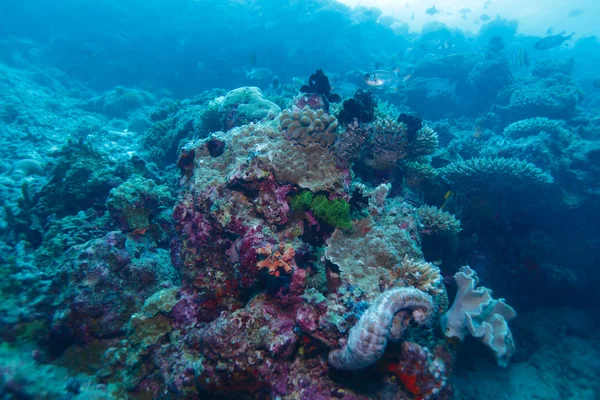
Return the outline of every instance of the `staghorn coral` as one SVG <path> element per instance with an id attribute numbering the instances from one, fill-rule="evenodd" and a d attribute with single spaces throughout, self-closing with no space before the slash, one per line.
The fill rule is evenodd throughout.
<path id="1" fill-rule="evenodd" d="M 285 243 L 279 243 L 277 250 L 274 251 L 270 243 L 265 246 L 260 248 L 255 253 L 266 256 L 267 258 L 257 263 L 257 266 L 259 270 L 267 267 L 269 275 L 277 277 L 280 276 L 280 268 L 284 270 L 288 274 L 292 272 L 293 267 L 295 264 L 294 258 L 295 254 L 293 247 L 290 246 L 286 248 Z"/>
<path id="2" fill-rule="evenodd" d="M 445 335 L 450 338 L 455 337 L 463 340 L 468 334 L 481 340 L 495 354 L 499 366 L 506 367 L 511 356 L 515 350 L 515 346 L 508 322 L 517 316 L 513 308 L 507 305 L 503 299 L 493 299 L 491 290 L 484 287 L 475 288 L 479 281 L 476 273 L 469 266 L 464 266 L 453 276 L 459 289 L 451 309 L 441 317 L 441 325 Z"/>
<path id="3" fill-rule="evenodd" d="M 425 261 L 418 261 L 406 255 L 399 266 L 397 266 L 395 271 L 398 275 L 398 278 L 404 282 L 404 286 L 410 286 L 418 289 L 431 295 L 439 294 L 442 290 L 442 280 L 439 268 Z"/>
<path id="4" fill-rule="evenodd" d="M 461 228 L 460 221 L 455 218 L 455 216 L 440 209 L 434 206 L 423 205 L 417 209 L 417 215 L 419 220 L 420 230 L 420 234 L 456 234 L 460 232 Z"/>
<path id="5" fill-rule="evenodd" d="M 399 332 L 392 330 L 398 326 L 394 324 L 397 313 L 410 312 L 416 322 L 420 325 L 424 325 L 428 323 L 432 314 L 434 305 L 431 296 L 415 288 L 395 288 L 382 293 L 365 312 L 354 327 L 350 331 L 346 345 L 331 352 L 328 357 L 329 364 L 337 369 L 348 370 L 357 370 L 367 367 L 380 359 L 384 352 L 389 338 L 391 337 L 399 339 L 402 333 L 402 326 L 399 327 Z"/>
<path id="6" fill-rule="evenodd" d="M 453 162 L 442 169 L 442 176 L 459 188 L 469 191 L 498 192 L 511 191 L 530 191 L 550 185 L 553 181 L 552 176 L 528 162 L 513 158 L 474 158 L 464 161 Z"/>
<path id="7" fill-rule="evenodd" d="M 292 141 L 303 146 L 307 146 L 311 143 L 317 143 L 324 147 L 329 147 L 333 145 L 336 139 L 336 131 L 339 124 L 333 115 L 329 115 L 323 109 L 313 110 L 306 106 L 301 109 L 295 109 L 293 110 L 287 109 L 283 111 L 280 117 L 281 127 L 285 132 L 287 138 Z"/>

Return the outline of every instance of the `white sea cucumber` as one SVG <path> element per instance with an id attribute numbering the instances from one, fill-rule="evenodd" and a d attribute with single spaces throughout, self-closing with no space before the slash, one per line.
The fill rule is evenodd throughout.
<path id="1" fill-rule="evenodd" d="M 431 296 L 415 288 L 404 287 L 389 290 L 382 293 L 364 313 L 356 324 L 350 331 L 346 345 L 339 349 L 333 350 L 329 355 L 328 360 L 330 365 L 337 369 L 344 370 L 358 370 L 366 367 L 376 362 L 383 354 L 389 338 L 392 334 L 392 330 L 394 318 L 399 312 L 410 312 L 416 322 L 420 325 L 428 323 L 433 312 L 434 304 Z M 394 334 L 395 338 L 399 338 L 401 334 Z"/>

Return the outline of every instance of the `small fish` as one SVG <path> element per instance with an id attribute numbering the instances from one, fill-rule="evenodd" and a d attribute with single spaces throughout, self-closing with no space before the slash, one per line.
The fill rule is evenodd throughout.
<path id="1" fill-rule="evenodd" d="M 549 27 L 546 33 L 546 35 L 552 35 L 553 31 L 551 27 Z"/>
<path id="2" fill-rule="evenodd" d="M 257 58 L 257 53 L 255 52 L 251 52 L 249 56 L 250 65 L 253 67 L 255 66 Z"/>
<path id="3" fill-rule="evenodd" d="M 411 18 L 411 20 L 414 20 L 415 19 L 415 15 L 416 14 L 412 13 Z"/>
<path id="4" fill-rule="evenodd" d="M 520 69 L 524 67 L 529 67 L 530 63 L 529 56 L 527 52 L 524 48 L 520 48 L 518 53 L 516 57 L 516 60 L 518 64 Z"/>
<path id="5" fill-rule="evenodd" d="M 246 74 L 246 78 L 254 80 L 262 80 L 271 77 L 273 74 L 269 69 L 265 68 L 253 68 L 252 70 L 248 71 L 249 70 L 244 70 Z"/>
<path id="6" fill-rule="evenodd" d="M 574 33 L 574 32 L 568 36 L 563 36 L 565 30 L 557 35 L 549 36 L 542 39 L 535 43 L 534 47 L 538 50 L 546 50 L 562 45 L 566 40 L 570 40 Z"/>
<path id="7" fill-rule="evenodd" d="M 461 14 L 464 14 L 471 13 L 471 12 L 470 8 L 462 8 L 460 11 Z"/>
<path id="8" fill-rule="evenodd" d="M 426 12 L 429 15 L 433 16 L 440 13 L 440 12 L 433 4 L 433 6 L 427 9 Z"/>
<path id="9" fill-rule="evenodd" d="M 600 79 L 596 79 L 593 83 L 593 86 L 596 88 L 600 88 Z"/>
<path id="10" fill-rule="evenodd" d="M 443 209 L 447 204 L 447 203 L 451 201 L 453 196 L 454 196 L 454 192 L 450 190 L 449 190 L 445 193 L 444 197 L 444 201 L 440 209 Z"/>
<path id="11" fill-rule="evenodd" d="M 490 16 L 486 14 L 482 14 L 480 17 L 480 20 L 485 22 L 486 21 L 490 20 L 491 18 Z"/>
<path id="12" fill-rule="evenodd" d="M 569 12 L 567 16 L 570 17 L 576 17 L 583 14 L 584 13 L 583 10 L 579 9 L 575 9 L 570 12 Z"/>

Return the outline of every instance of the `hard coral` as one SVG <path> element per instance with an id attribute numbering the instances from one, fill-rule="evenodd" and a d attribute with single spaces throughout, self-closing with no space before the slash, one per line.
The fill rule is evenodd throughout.
<path id="1" fill-rule="evenodd" d="M 327 114 L 324 109 L 313 110 L 306 106 L 302 109 L 293 111 L 288 109 L 284 110 L 280 118 L 282 128 L 285 132 L 288 139 L 303 146 L 307 146 L 311 143 L 317 143 L 324 147 L 329 147 L 335 142 L 338 123 L 334 116 Z"/>
<path id="2" fill-rule="evenodd" d="M 280 267 L 288 274 L 292 272 L 293 267 L 295 264 L 294 258 L 295 254 L 294 250 L 291 246 L 286 248 L 285 244 L 280 243 L 277 250 L 273 251 L 271 244 L 267 244 L 267 245 L 258 249 L 256 254 L 267 256 L 267 258 L 256 263 L 259 270 L 267 267 L 269 275 L 277 277 L 280 276 Z"/>
<path id="3" fill-rule="evenodd" d="M 403 281 L 405 285 L 414 287 L 424 292 L 435 295 L 442 291 L 442 280 L 439 268 L 425 261 L 418 261 L 406 255 L 401 264 L 397 267 L 396 271 L 399 275 L 399 278 Z"/>

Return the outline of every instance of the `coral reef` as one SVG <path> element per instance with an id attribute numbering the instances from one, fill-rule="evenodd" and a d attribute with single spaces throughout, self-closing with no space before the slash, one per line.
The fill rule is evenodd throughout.
<path id="1" fill-rule="evenodd" d="M 442 316 L 441 323 L 444 334 L 448 337 L 454 337 L 463 340 L 467 335 L 471 335 L 481 340 L 494 354 L 500 366 L 506 367 L 510 358 L 515 353 L 515 346 L 512 334 L 508 326 L 508 322 L 516 317 L 516 312 L 504 302 L 504 299 L 496 300 L 492 298 L 491 290 L 484 287 L 475 288 L 479 281 L 475 271 L 465 265 L 454 276 L 458 289 L 456 297 L 449 311 Z"/>
<path id="2" fill-rule="evenodd" d="M 376 362 L 384 353 L 389 338 L 401 339 L 404 322 L 394 322 L 395 319 L 402 319 L 403 315 L 397 315 L 409 313 L 419 325 L 424 325 L 429 322 L 434 307 L 432 299 L 426 294 L 418 289 L 408 288 L 398 288 L 389 290 L 381 294 L 365 312 L 354 327 L 350 331 L 348 339 L 344 347 L 331 352 L 328 357 L 328 361 L 334 368 L 346 370 L 358 370 L 366 367 Z"/>
<path id="3" fill-rule="evenodd" d="M 288 139 L 300 145 L 305 146 L 311 143 L 319 144 L 323 147 L 329 147 L 333 145 L 336 139 L 336 132 L 338 123 L 334 116 L 327 114 L 322 108 L 315 111 L 305 106 L 301 110 L 293 110 L 285 109 L 280 116 L 281 126 Z"/>

